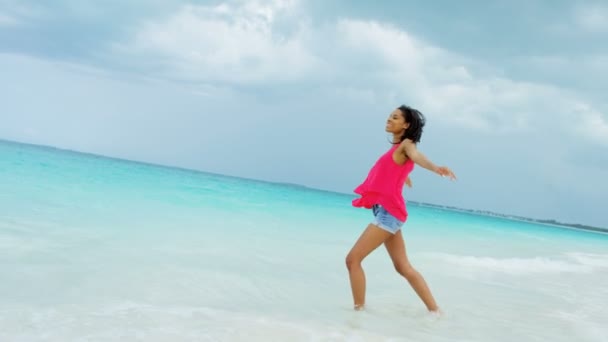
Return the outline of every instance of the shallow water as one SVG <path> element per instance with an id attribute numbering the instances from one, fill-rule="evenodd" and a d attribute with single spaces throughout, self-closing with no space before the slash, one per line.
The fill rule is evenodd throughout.
<path id="1" fill-rule="evenodd" d="M 44 148 L 0 142 L 0 264 L 3 270 L 0 285 L 0 341 L 133 340 L 170 341 L 608 341 L 608 286 L 608 236 L 599 234 L 409 205 L 410 217 L 404 232 L 409 259 L 427 281 L 444 313 L 440 318 L 429 314 L 404 279 L 397 275 L 384 248 L 377 249 L 364 263 L 368 282 L 367 311 L 354 313 L 344 257 L 371 217 L 371 212 L 350 207 L 351 196 L 128 162 Z"/>

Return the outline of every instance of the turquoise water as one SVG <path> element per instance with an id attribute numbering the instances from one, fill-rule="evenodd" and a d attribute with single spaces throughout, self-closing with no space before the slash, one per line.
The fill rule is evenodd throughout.
<path id="1" fill-rule="evenodd" d="M 396 274 L 383 247 L 375 251 L 364 263 L 368 281 L 367 312 L 354 312 L 344 260 L 347 252 L 371 218 L 368 211 L 350 207 L 351 196 L 286 185 L 267 183 L 124 161 L 0 141 L 0 263 L 3 275 L 0 284 L 0 341 L 134 340 L 151 341 L 510 341 L 606 341 L 608 337 L 608 285 L 608 235 L 559 228 L 409 205 L 410 217 L 404 231 L 408 254 L 413 265 L 424 275 L 445 315 L 438 318 L 428 314 L 407 283 Z"/>

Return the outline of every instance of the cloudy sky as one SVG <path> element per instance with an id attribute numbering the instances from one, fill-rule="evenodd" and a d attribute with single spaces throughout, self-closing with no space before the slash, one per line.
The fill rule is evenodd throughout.
<path id="1" fill-rule="evenodd" d="M 605 210 L 608 199 L 608 104 L 605 95 L 608 83 L 608 6 L 605 2 L 547 0 L 442 2 L 384 1 L 380 4 L 367 1 L 167 1 L 145 0 L 89 2 L 60 0 L 51 2 L 0 0 L 0 138 L 263 180 L 294 183 L 348 194 L 365 176 L 373 161 L 389 147 L 384 127 L 387 115 L 400 104 L 408 104 L 425 113 L 428 122 L 419 148 L 436 163 L 452 167 L 460 180 L 450 182 L 418 168 L 413 174 L 414 189 L 405 191 L 410 200 L 603 226 L 608 226 Z"/>

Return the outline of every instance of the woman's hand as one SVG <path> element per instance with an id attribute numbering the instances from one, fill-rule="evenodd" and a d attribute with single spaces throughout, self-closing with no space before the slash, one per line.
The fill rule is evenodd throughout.
<path id="1" fill-rule="evenodd" d="M 456 177 L 452 171 L 447 167 L 445 166 L 440 166 L 442 167 L 438 167 L 436 172 L 443 177 L 450 177 L 451 180 L 455 180 L 456 178 Z"/>

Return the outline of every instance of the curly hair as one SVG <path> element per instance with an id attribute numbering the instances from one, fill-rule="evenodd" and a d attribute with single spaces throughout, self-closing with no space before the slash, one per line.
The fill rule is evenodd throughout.
<path id="1" fill-rule="evenodd" d="M 426 120 L 423 114 L 419 111 L 406 105 L 403 105 L 398 108 L 401 112 L 405 120 L 405 122 L 409 123 L 409 126 L 404 132 L 399 143 L 405 140 L 405 139 L 409 139 L 416 143 L 420 142 Z"/>

